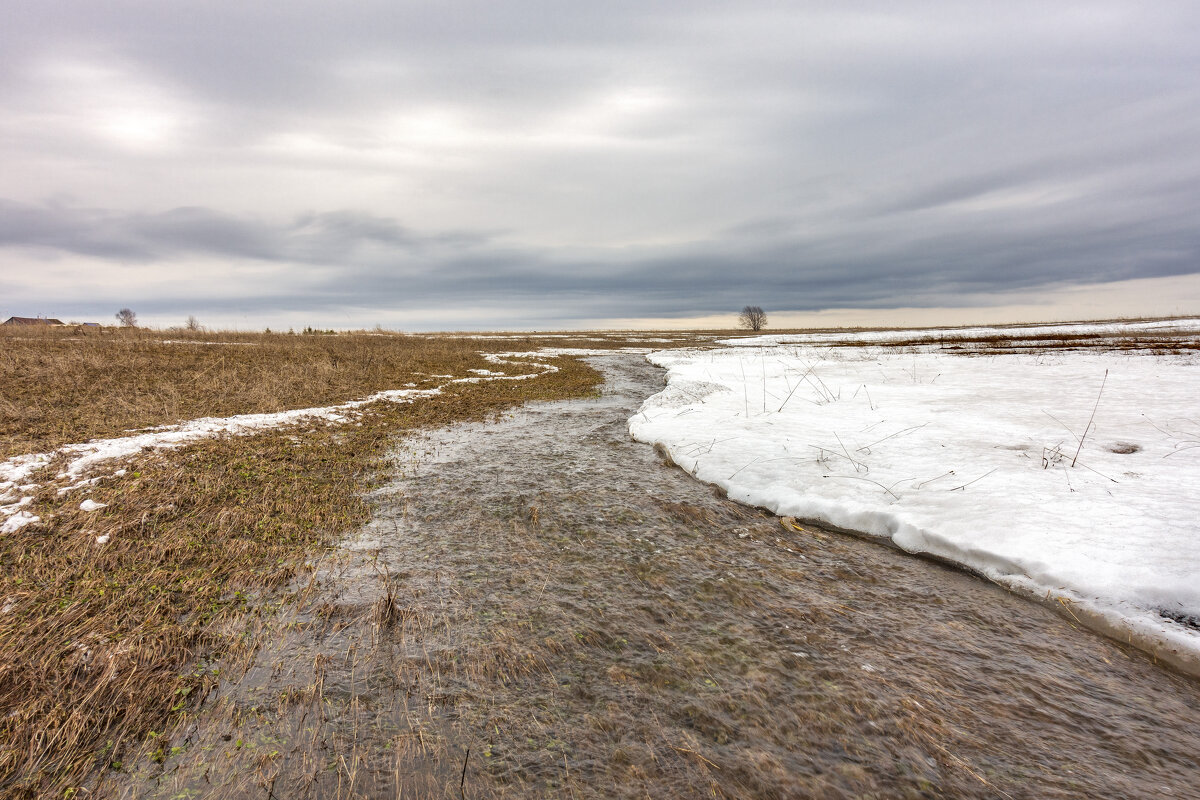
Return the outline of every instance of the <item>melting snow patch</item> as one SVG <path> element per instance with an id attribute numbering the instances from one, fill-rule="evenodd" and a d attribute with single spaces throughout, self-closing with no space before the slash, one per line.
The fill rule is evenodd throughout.
<path id="1" fill-rule="evenodd" d="M 33 500 L 33 496 L 24 496 L 15 502 L 4 506 L 0 506 L 0 514 L 9 515 L 15 514 L 19 510 L 26 505 L 30 504 Z"/>
<path id="2" fill-rule="evenodd" d="M 20 511 L 13 514 L 2 524 L 0 524 L 0 534 L 8 534 L 13 533 L 26 526 L 40 521 L 40 517 L 25 511 Z"/>
<path id="3" fill-rule="evenodd" d="M 79 506 L 80 510 L 87 512 L 97 511 L 108 506 L 104 503 L 100 503 L 89 498 L 84 500 Z"/>
<path id="4" fill-rule="evenodd" d="M 48 464 L 51 459 L 49 454 L 30 454 L 17 456 L 0 463 L 0 499 L 6 499 L 14 489 L 28 490 L 30 485 L 26 482 L 30 475 L 40 468 Z"/>
<path id="5" fill-rule="evenodd" d="M 60 496 L 66 494 L 77 489 L 98 484 L 101 479 L 98 477 L 94 477 L 89 479 L 83 480 L 71 485 L 57 489 L 57 493 Z"/>

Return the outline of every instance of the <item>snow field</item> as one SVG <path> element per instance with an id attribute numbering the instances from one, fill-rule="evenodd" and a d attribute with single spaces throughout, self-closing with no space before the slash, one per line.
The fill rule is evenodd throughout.
<path id="1" fill-rule="evenodd" d="M 809 337 L 776 336 L 736 340 L 736 346 L 714 351 L 677 350 L 654 353 L 649 360 L 668 369 L 668 386 L 630 419 L 630 433 L 639 440 L 663 444 L 680 467 L 727 490 L 731 498 L 784 515 L 819 521 L 886 539 L 908 552 L 929 554 L 963 565 L 1006 587 L 1066 604 L 1091 624 L 1178 662 L 1200 666 L 1200 364 L 1195 357 L 1092 351 L 968 357 L 925 348 L 903 353 L 879 344 L 818 348 Z"/>

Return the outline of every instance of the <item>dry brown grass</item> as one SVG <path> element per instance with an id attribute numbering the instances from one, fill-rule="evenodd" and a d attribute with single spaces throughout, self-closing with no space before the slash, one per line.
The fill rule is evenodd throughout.
<path id="1" fill-rule="evenodd" d="M 1177 354 L 1200 350 L 1200 337 L 1193 333 L 1174 333 L 1136 332 L 1104 334 L 1088 333 L 1060 334 L 1017 332 L 1010 336 L 1002 332 L 983 335 L 965 335 L 949 331 L 936 337 L 899 338 L 882 344 L 899 347 L 937 346 L 947 351 L 975 355 L 994 355 L 1032 353 L 1060 350 L 1139 351 L 1159 354 Z"/>
<path id="2" fill-rule="evenodd" d="M 109 329 L 77 335 L 72 327 L 39 329 L 0 327 L 0 459 L 23 453 L 47 451 L 61 445 L 204 416 L 226 416 L 335 404 L 413 383 L 428 389 L 443 382 L 434 375 L 465 375 L 470 368 L 495 368 L 480 357 L 480 351 L 526 351 L 546 347 L 582 347 L 599 349 L 646 345 L 646 339 L 661 339 L 652 346 L 665 347 L 712 339 L 688 332 L 420 335 L 366 333 L 330 335 L 159 331 L 143 329 Z"/>
<path id="3" fill-rule="evenodd" d="M 79 510 L 80 492 L 59 496 L 53 481 L 45 483 L 32 504 L 44 523 L 0 538 L 0 768 L 0 796 L 26 798 L 69 795 L 91 770 L 121 762 L 127 752 L 191 710 L 218 678 L 207 665 L 247 647 L 253 616 L 269 612 L 312 554 L 368 518 L 363 494 L 384 467 L 397 435 L 416 427 L 482 418 L 523 401 L 578 396 L 593 391 L 599 375 L 577 360 L 562 358 L 559 371 L 534 380 L 452 385 L 442 394 L 412 405 L 377 403 L 366 408 L 359 425 L 311 424 L 246 436 L 206 440 L 176 451 L 139 454 L 88 491 L 107 508 L 90 513 Z M 256 346 L 162 345 L 163 335 L 125 333 L 73 341 L 59 334 L 4 340 L 3 452 L 10 454 L 193 416 L 314 406 L 408 383 L 445 383 L 419 373 L 464 375 L 467 368 L 487 368 L 475 340 L 396 337 L 210 336 L 210 340 L 254 341 Z"/>
<path id="4" fill-rule="evenodd" d="M 1144 329 L 1119 329 L 1121 323 L 1161 321 L 1154 319 L 1129 319 L 1125 320 L 1100 320 L 1083 323 L 1062 323 L 1063 331 L 1053 332 L 1039 329 L 1042 325 L 1003 325 L 937 329 L 845 328 L 770 331 L 771 334 L 820 334 L 826 337 L 814 343 L 823 347 L 865 347 L 878 346 L 904 349 L 937 347 L 951 354 L 978 355 L 996 355 L 1034 353 L 1068 350 L 1138 351 L 1156 354 L 1181 354 L 1200 350 L 1200 335 L 1193 331 Z M 1070 326 L 1075 325 L 1110 324 L 1114 326 L 1110 331 L 1071 331 Z M 888 333 L 887 338 L 863 337 L 862 333 Z"/>
<path id="5" fill-rule="evenodd" d="M 480 342 L 462 339 L 386 335 L 186 334 L 136 330 L 119 330 L 73 337 L 70 330 L 0 332 L 0 458 L 52 449 L 60 445 L 198 417 L 277 411 L 338 403 L 412 383 L 426 389 L 442 383 L 433 374 L 466 374 L 466 369 L 490 367 L 479 355 Z"/>

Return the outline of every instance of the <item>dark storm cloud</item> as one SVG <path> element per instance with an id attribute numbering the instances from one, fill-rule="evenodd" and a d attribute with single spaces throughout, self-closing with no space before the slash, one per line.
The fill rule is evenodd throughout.
<path id="1" fill-rule="evenodd" d="M 778 219 L 751 222 L 709 240 L 668 247 L 623 248 L 620 253 L 507 247 L 484 233 L 415 234 L 395 220 L 349 211 L 306 214 L 278 225 L 201 208 L 179 208 L 156 214 L 125 215 L 110 211 L 0 203 L 0 246 L 52 247 L 87 256 L 165 263 L 190 255 L 273 264 L 286 268 L 289 286 L 307 287 L 301 292 L 265 291 L 259 301 L 315 311 L 328 304 L 419 309 L 449 302 L 503 306 L 537 304 L 552 297 L 557 311 L 568 316 L 669 316 L 725 312 L 748 297 L 765 297 L 777 307 L 809 311 L 846 304 L 848 296 L 861 308 L 944 304 L 961 295 L 1038 286 L 1048 282 L 1090 283 L 1195 272 L 1200 235 L 1185 217 L 1148 213 L 1122 222 L 1080 220 L 1072 226 L 1017 219 L 991 229 L 922 223 L 912 218 L 929 208 L 976 196 L 950 190 L 938 204 L 922 200 L 900 214 L 873 215 L 879 238 L 863 240 L 871 225 L 865 218 L 841 232 L 806 232 Z"/>
<path id="2" fill-rule="evenodd" d="M 1200 272 L 1200 161 L 1199 6 L 1185 2 L 847 3 L 843 4 L 613 3 L 294 3 L 272 10 L 245 3 L 49 2 L 12 11 L 0 35 L 0 156 L 7 170 L 0 226 L 0 282 L 12 296 L 38 298 L 28 265 L 54 251 L 88 257 L 97 286 L 134 263 L 156 267 L 153 302 L 263 309 L 377 306 L 418 309 L 448 304 L 553 308 L 555 318 L 722 313 L 752 299 L 791 309 L 952 304 L 1008 291 Z M 231 281 L 245 275 L 241 297 L 196 280 L 195 259 L 227 264 Z"/>
<path id="3" fill-rule="evenodd" d="M 167 260 L 181 255 L 200 254 L 225 258 L 353 266 L 363 249 L 382 248 L 388 257 L 433 248 L 456 248 L 483 241 L 483 236 L 459 233 L 416 236 L 394 221 L 360 212 L 343 211 L 304 214 L 284 224 L 272 224 L 252 219 L 242 219 L 203 207 L 182 207 L 155 214 L 125 214 L 109 210 L 72 208 L 60 206 L 35 206 L 0 200 L 0 247 L 37 247 L 62 249 L 79 255 L 142 261 Z"/>

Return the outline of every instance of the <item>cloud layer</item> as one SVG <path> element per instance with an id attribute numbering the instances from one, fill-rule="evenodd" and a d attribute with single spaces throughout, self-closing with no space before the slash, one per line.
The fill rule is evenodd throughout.
<path id="1" fill-rule="evenodd" d="M 1200 52 L 1193 45 L 1200 9 L 1187 2 L 1099 2 L 849 4 L 610 3 L 592 8 L 556 3 L 355 4 L 353 10 L 302 1 L 268 12 L 236 3 L 40 3 L 12 11 L 0 37 L 0 157 L 6 165 L 0 208 L 0 313 L 105 312 L 113 299 L 154 314 L 300 315 L 342 326 L 346 308 L 371 308 L 394 324 L 539 326 L 551 320 L 692 316 L 725 312 L 749 302 L 787 310 L 974 305 L 1008 292 L 1200 273 L 1200 149 Z"/>

